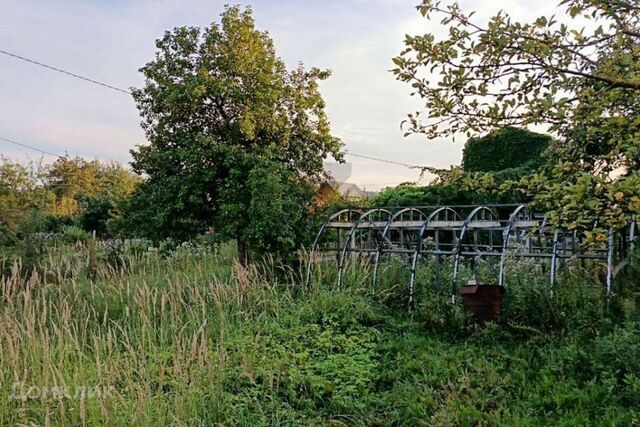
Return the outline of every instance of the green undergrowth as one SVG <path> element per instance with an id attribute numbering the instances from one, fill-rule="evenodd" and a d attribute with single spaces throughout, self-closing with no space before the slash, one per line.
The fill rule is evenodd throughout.
<path id="1" fill-rule="evenodd" d="M 477 326 L 450 297 L 447 289 L 436 290 L 426 282 L 417 283 L 415 307 L 409 311 L 400 277 L 383 274 L 375 290 L 371 289 L 368 270 L 351 269 L 338 289 L 333 270 L 317 270 L 309 287 L 302 284 L 296 272 L 280 270 L 268 263 L 246 269 L 234 263 L 232 255 L 224 250 L 213 253 L 189 252 L 189 256 L 153 254 L 131 261 L 126 269 L 98 269 L 99 274 L 89 274 L 86 265 L 69 276 L 43 273 L 5 276 L 0 298 L 0 423 L 4 425 L 386 425 L 532 426 L 547 425 L 637 425 L 640 421 L 640 330 L 635 303 L 633 273 L 627 280 L 626 291 L 607 299 L 601 285 L 576 269 L 568 271 L 556 286 L 515 284 L 507 290 L 502 321 Z M 41 392 L 55 386 L 74 387 L 109 387 L 104 395 L 60 396 Z"/>

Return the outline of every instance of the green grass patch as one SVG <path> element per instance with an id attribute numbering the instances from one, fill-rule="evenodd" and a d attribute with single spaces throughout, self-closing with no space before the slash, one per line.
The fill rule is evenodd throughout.
<path id="1" fill-rule="evenodd" d="M 416 307 L 409 311 L 400 272 L 382 276 L 376 289 L 371 288 L 368 270 L 352 265 L 340 290 L 329 267 L 318 269 L 310 286 L 301 285 L 298 274 L 268 264 L 246 268 L 237 265 L 228 249 L 210 252 L 183 248 L 169 255 L 154 252 L 135 255 L 124 253 L 117 269 L 102 256 L 89 270 L 88 261 L 55 265 L 54 257 L 39 271 L 4 275 L 0 295 L 0 424 L 7 425 L 350 425 L 534 425 L 633 425 L 640 422 L 640 332 L 632 280 L 628 280 L 625 294 L 606 299 L 601 286 L 577 270 L 566 272 L 557 286 L 510 281 L 501 324 L 476 325 L 449 297 L 447 287 L 437 288 L 427 280 L 432 270 L 425 270 L 416 289 Z"/>

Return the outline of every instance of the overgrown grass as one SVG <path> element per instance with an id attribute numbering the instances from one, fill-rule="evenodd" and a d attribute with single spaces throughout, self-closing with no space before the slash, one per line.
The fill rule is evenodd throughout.
<path id="1" fill-rule="evenodd" d="M 362 266 L 350 266 L 340 289 L 335 285 L 335 269 L 319 265 L 309 288 L 302 285 L 296 271 L 281 271 L 268 262 L 249 268 L 238 266 L 228 246 L 215 251 L 186 246 L 165 254 L 135 248 L 94 248 L 90 243 L 53 248 L 36 269 L 25 273 L 15 264 L 3 278 L 0 293 L 0 423 L 4 425 L 399 425 L 632 425 L 640 423 L 640 334 L 632 273 L 624 295 L 613 296 L 608 303 L 597 280 L 578 268 L 567 269 L 553 290 L 545 283 L 517 282 L 518 270 L 512 268 L 502 324 L 475 325 L 457 305 L 451 305 L 447 289 L 435 289 L 430 280 L 433 268 L 426 264 L 419 276 L 415 310 L 407 310 L 404 271 L 391 267 L 382 271 L 376 290 L 370 288 L 370 271 Z"/>

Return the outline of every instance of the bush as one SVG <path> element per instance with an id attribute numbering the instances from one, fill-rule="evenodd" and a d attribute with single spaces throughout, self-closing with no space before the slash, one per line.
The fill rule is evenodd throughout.
<path id="1" fill-rule="evenodd" d="M 105 195 L 104 197 L 100 197 L 86 198 L 82 200 L 82 204 L 83 208 L 78 215 L 77 224 L 83 229 L 90 232 L 95 231 L 98 236 L 106 236 L 108 233 L 107 223 L 113 218 L 112 212 L 115 207 L 113 200 Z"/>
<path id="2" fill-rule="evenodd" d="M 519 179 L 528 170 L 520 168 L 506 170 L 494 173 L 483 173 L 479 172 L 467 173 L 458 167 L 445 171 L 439 171 L 440 175 L 436 181 L 426 186 L 419 186 L 408 184 L 386 189 L 374 197 L 371 202 L 371 206 L 378 207 L 434 206 L 477 204 L 517 203 L 521 203 L 526 201 L 519 192 L 502 190 L 501 185 L 509 180 Z"/>
<path id="3" fill-rule="evenodd" d="M 73 244 L 79 242 L 84 242 L 90 239 L 90 234 L 86 231 L 79 227 L 75 226 L 65 226 L 60 237 L 63 242 Z"/>
<path id="4" fill-rule="evenodd" d="M 552 142 L 552 138 L 549 136 L 514 127 L 506 127 L 479 138 L 472 138 L 467 141 L 463 150 L 462 166 L 465 172 L 495 172 L 524 167 L 526 171 L 534 171 L 545 163 L 542 155 Z"/>
<path id="5" fill-rule="evenodd" d="M 46 215 L 43 217 L 41 229 L 43 232 L 54 233 L 63 233 L 65 228 L 74 225 L 74 218 L 67 216 L 62 216 Z"/>
<path id="6" fill-rule="evenodd" d="M 552 286 L 547 282 L 536 284 L 517 284 L 506 288 L 504 306 L 504 318 L 513 325 L 518 327 L 523 326 L 530 328 L 534 328 L 542 333 L 551 331 L 567 333 L 579 333 L 587 335 L 596 335 L 599 331 L 606 330 L 607 325 L 605 289 L 600 283 L 596 283 L 577 277 L 570 277 L 560 280 L 556 285 Z"/>

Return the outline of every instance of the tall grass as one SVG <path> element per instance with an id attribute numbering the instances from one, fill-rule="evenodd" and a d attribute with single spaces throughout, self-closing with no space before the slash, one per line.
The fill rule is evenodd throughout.
<path id="1" fill-rule="evenodd" d="M 6 261 L 0 285 L 0 425 L 320 425 L 379 425 L 398 424 L 453 425 L 628 424 L 639 422 L 640 388 L 640 334 L 632 298 L 618 304 L 626 316 L 611 316 L 597 283 L 575 269 L 565 275 L 553 294 L 545 284 L 513 284 L 505 309 L 506 321 L 500 326 L 477 327 L 458 307 L 449 304 L 448 290 L 435 289 L 429 280 L 433 268 L 426 262 L 417 287 L 417 308 L 407 311 L 403 268 L 384 266 L 377 289 L 370 288 L 370 270 L 367 265 L 349 265 L 342 288 L 337 289 L 335 266 L 317 265 L 310 286 L 302 286 L 297 271 L 283 270 L 269 260 L 246 268 L 238 265 L 229 246 L 213 250 L 185 246 L 165 254 L 143 248 L 121 247 L 114 255 L 104 243 L 91 242 L 51 247 L 35 269 L 22 269 L 19 261 Z"/>

